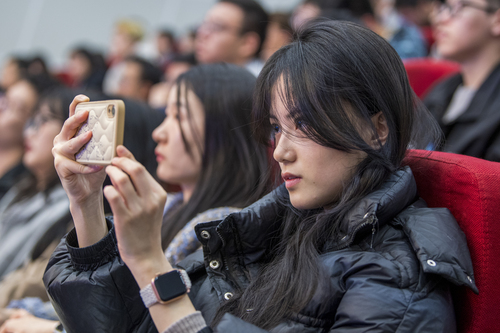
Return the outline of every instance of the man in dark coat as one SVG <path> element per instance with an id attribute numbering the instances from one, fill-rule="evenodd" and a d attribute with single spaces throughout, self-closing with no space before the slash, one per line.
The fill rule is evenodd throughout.
<path id="1" fill-rule="evenodd" d="M 461 66 L 461 72 L 437 85 L 426 97 L 424 102 L 439 122 L 445 134 L 445 142 L 439 149 L 445 151 L 463 154 L 495 161 L 500 161 L 500 6 L 500 0 L 477 0 L 468 3 L 456 2 L 452 4 L 444 3 L 437 9 L 434 22 L 435 26 L 436 44 L 437 50 L 440 55 L 447 59 L 459 62 Z"/>

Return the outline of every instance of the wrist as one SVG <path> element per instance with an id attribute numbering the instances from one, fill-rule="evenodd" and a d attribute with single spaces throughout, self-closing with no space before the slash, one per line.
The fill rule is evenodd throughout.
<path id="1" fill-rule="evenodd" d="M 152 279 L 159 273 L 166 273 L 173 270 L 172 266 L 170 264 L 161 250 L 159 252 L 144 258 L 130 258 L 126 259 L 122 258 L 129 268 L 133 275 L 136 281 L 141 289 L 147 285 L 151 283 Z"/>
<path id="2" fill-rule="evenodd" d="M 86 200 L 75 202 L 70 200 L 70 210 L 77 234 L 79 247 L 86 247 L 94 244 L 101 240 L 108 232 L 108 230 L 105 219 L 102 195 L 98 194 Z"/>

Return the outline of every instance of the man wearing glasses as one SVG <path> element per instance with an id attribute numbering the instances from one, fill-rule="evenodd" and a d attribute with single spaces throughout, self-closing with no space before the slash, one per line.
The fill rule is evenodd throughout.
<path id="1" fill-rule="evenodd" d="M 440 149 L 446 151 L 468 155 L 495 161 L 500 161 L 500 6 L 500 0 L 471 0 L 465 1 L 449 0 L 438 5 L 434 13 L 433 22 L 435 30 L 436 48 L 439 55 L 447 59 L 460 63 L 462 72 L 438 84 L 426 97 L 424 101 L 426 105 L 439 122 L 444 132 L 446 140 Z"/>
<path id="2" fill-rule="evenodd" d="M 258 58 L 265 37 L 267 26 L 268 16 L 262 7 L 255 0 L 221 0 L 212 7 L 206 15 L 205 19 L 197 31 L 195 46 L 196 59 L 201 63 L 209 63 L 224 62 L 231 63 L 245 67 L 256 76 L 262 68 L 263 64 Z"/>

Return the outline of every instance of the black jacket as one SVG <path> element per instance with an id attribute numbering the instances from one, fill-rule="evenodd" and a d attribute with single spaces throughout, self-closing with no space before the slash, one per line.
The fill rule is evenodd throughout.
<path id="1" fill-rule="evenodd" d="M 444 125 L 442 119 L 458 86 L 463 83 L 461 74 L 455 75 L 445 80 L 434 87 L 424 99 L 424 103 L 438 121 L 445 135 L 446 142 L 441 150 L 454 153 L 462 154 L 499 162 L 500 160 L 500 63 L 491 73 L 475 94 L 466 111 L 450 124 Z"/>
<path id="2" fill-rule="evenodd" d="M 471 262 L 464 235 L 447 209 L 431 209 L 417 196 L 416 185 L 410 169 L 406 167 L 396 173 L 377 190 L 360 201 L 346 219 L 349 229 L 347 235 L 331 244 L 337 250 L 325 252 L 318 259 L 318 264 L 326 273 L 327 281 L 320 281 L 323 286 L 304 309 L 275 328 L 270 332 L 452 332 L 456 329 L 452 302 L 449 291 L 449 283 L 467 286 L 476 291 Z M 114 234 L 112 228 L 110 233 L 98 243 L 88 248 L 76 249 L 76 236 L 73 230 L 61 243 L 48 264 L 44 281 L 61 320 L 69 332 L 156 332 L 148 312 L 142 304 L 137 286 L 130 272 L 119 258 Z M 225 301 L 225 294 L 234 292 L 234 285 L 244 289 L 261 265 L 261 261 L 269 246 L 269 238 L 280 226 L 283 209 L 277 202 L 276 196 L 287 196 L 287 192 L 283 186 L 239 213 L 230 215 L 225 220 L 199 224 L 195 229 L 204 249 L 186 258 L 179 266 L 187 270 L 193 282 L 190 298 L 197 309 L 201 311 L 209 324 L 219 306 Z M 217 332 L 265 332 L 227 313 L 217 327 Z M 201 231 L 207 231 L 211 237 L 201 237 Z"/>

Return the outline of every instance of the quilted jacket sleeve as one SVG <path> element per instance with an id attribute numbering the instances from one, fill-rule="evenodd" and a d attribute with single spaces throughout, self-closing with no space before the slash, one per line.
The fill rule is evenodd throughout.
<path id="1" fill-rule="evenodd" d="M 50 259 L 44 275 L 44 283 L 56 311 L 67 332 L 71 333 L 88 332 L 157 332 L 147 310 L 140 299 L 139 288 L 130 271 L 119 257 L 113 225 L 108 221 L 108 227 L 110 231 L 107 236 L 97 243 L 89 247 L 83 248 L 78 248 L 76 233 L 74 229 L 61 241 Z"/>

